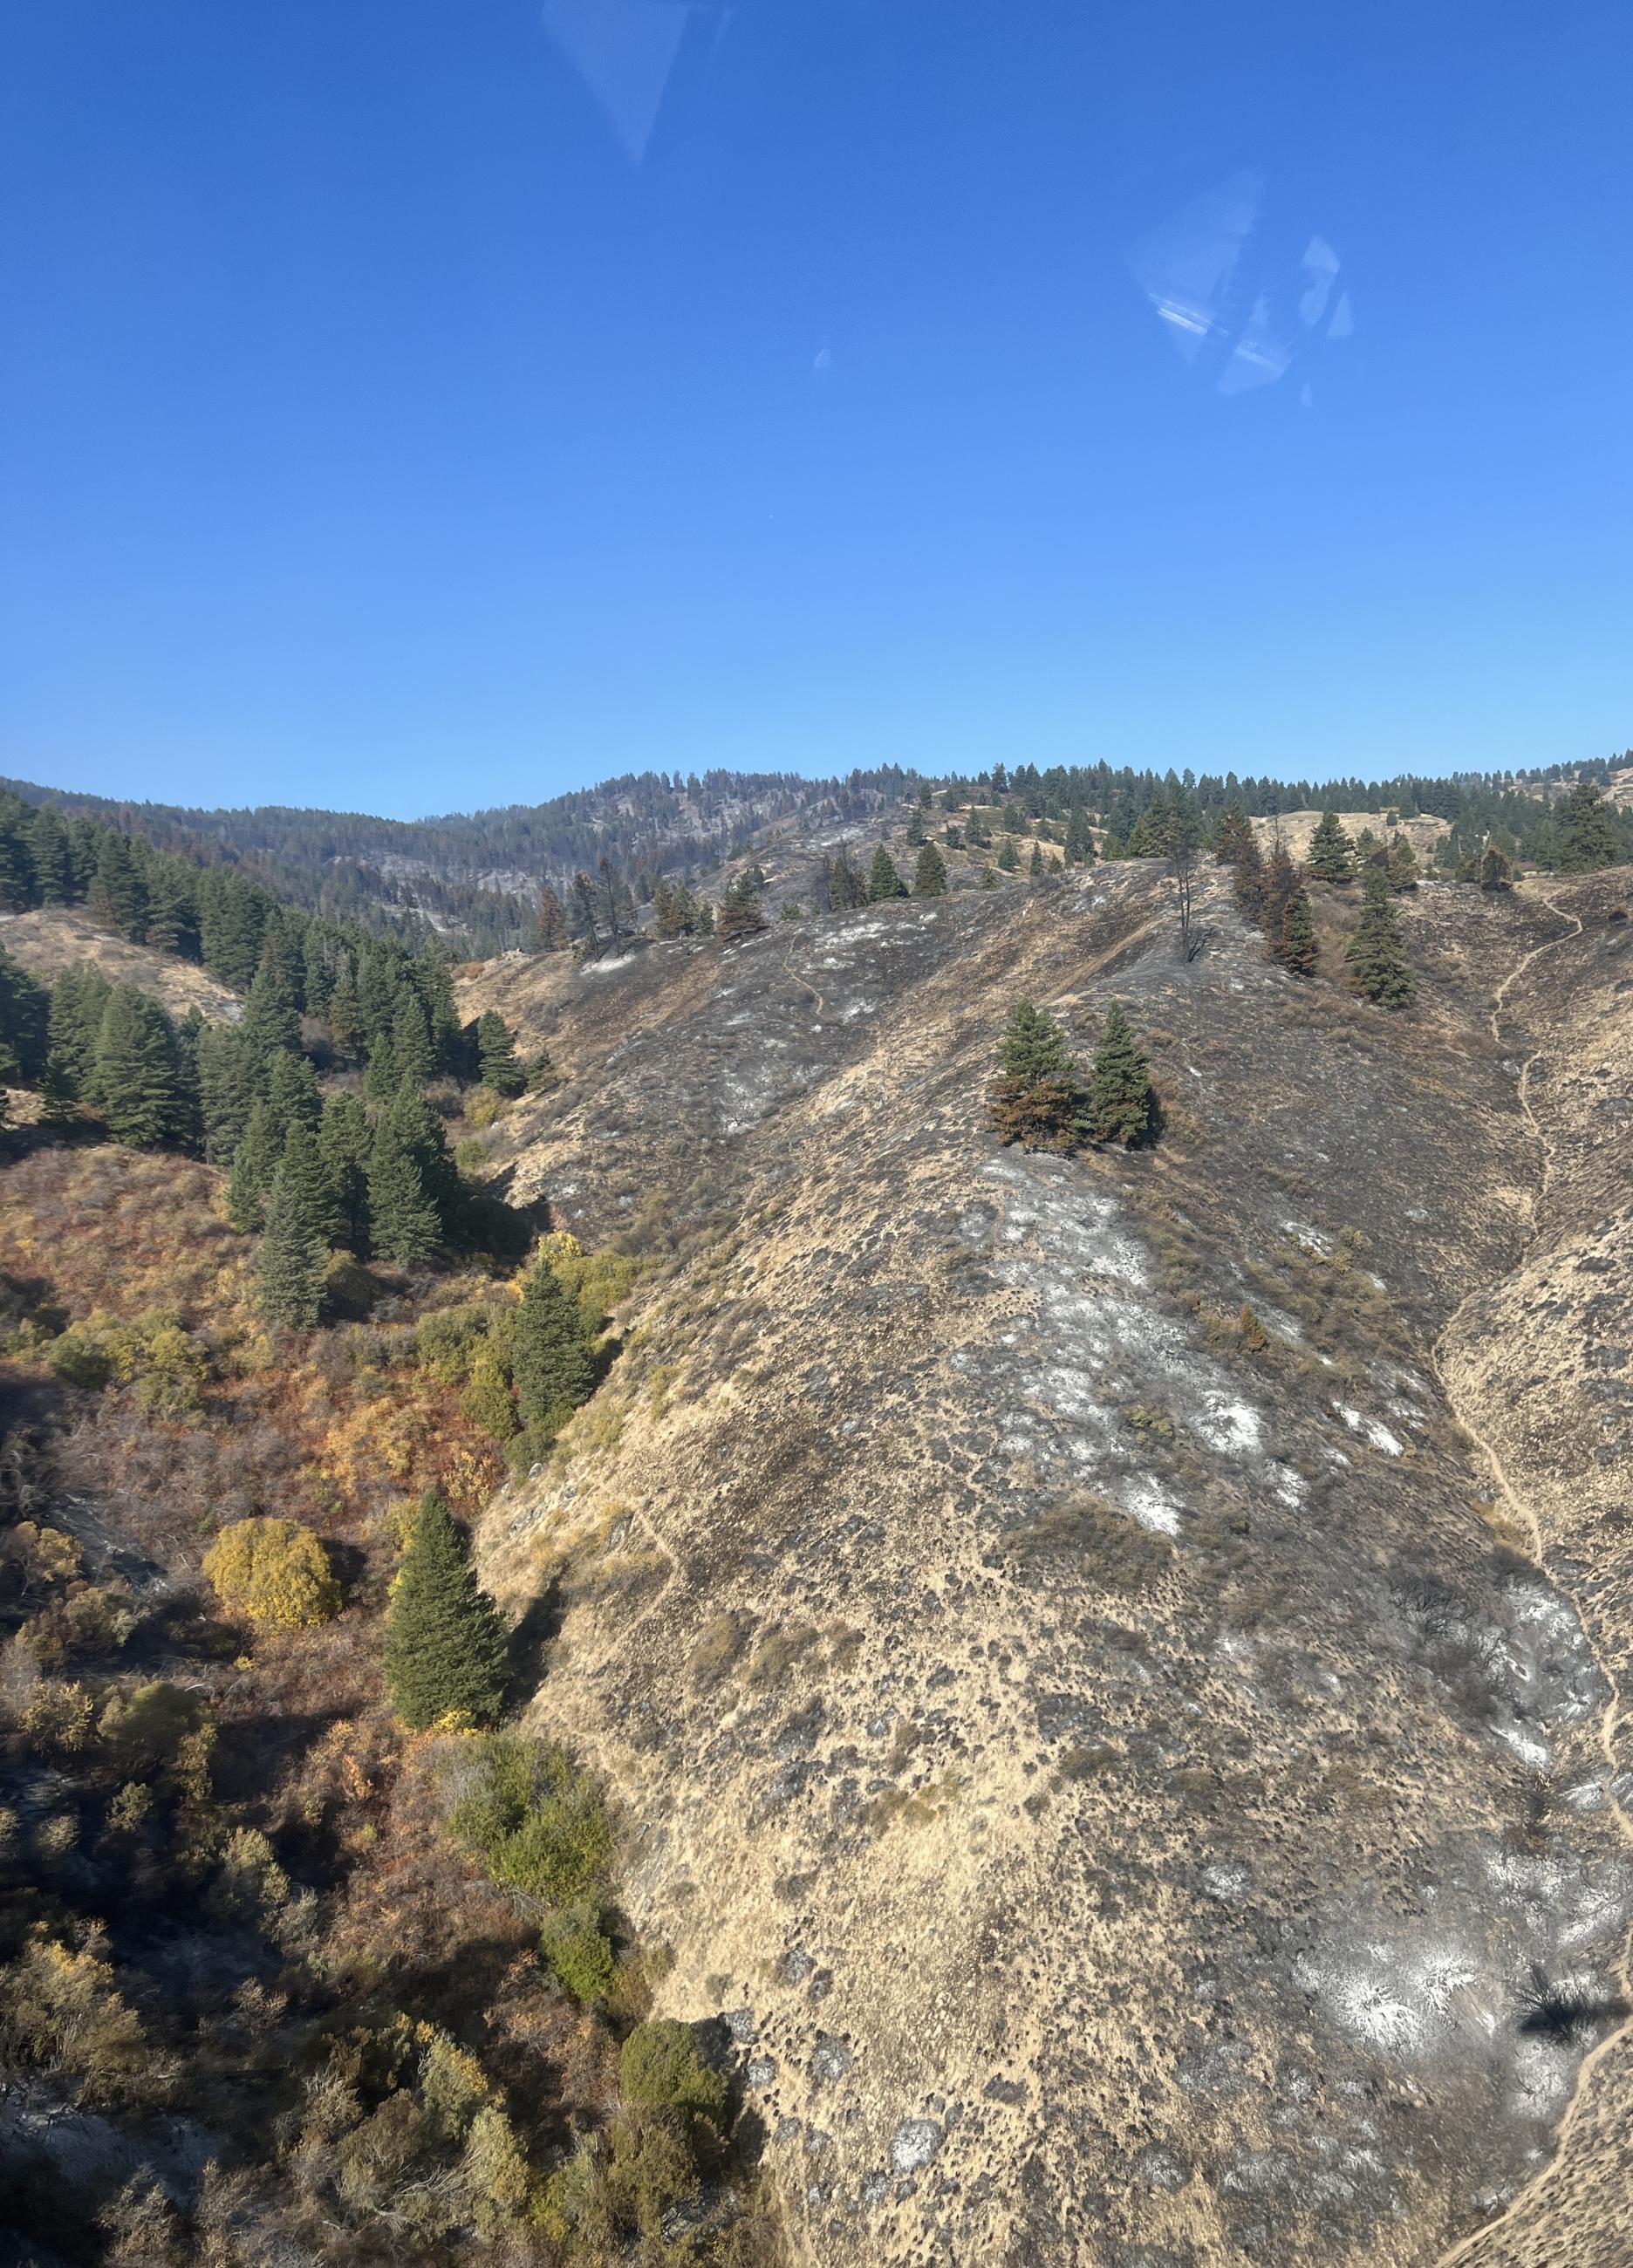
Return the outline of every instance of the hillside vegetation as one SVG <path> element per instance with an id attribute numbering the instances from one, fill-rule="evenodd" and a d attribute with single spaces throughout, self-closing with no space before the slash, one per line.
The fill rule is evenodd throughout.
<path id="1" fill-rule="evenodd" d="M 1626 1166 L 1633 1115 L 1633 949 L 1624 822 L 1591 780 L 1558 783 L 1547 874 L 1470 812 L 1262 810 L 1268 793 L 997 774 L 974 784 L 707 787 L 725 837 L 639 873 L 578 836 L 533 948 L 478 961 L 284 899 L 202 842 L 12 810 L 0 1031 L 12 1109 L 1 1170 L 0 2213 L 33 2264 L 500 2260 L 567 2264 L 1413 2262 L 1616 2257 L 1626 2231 L 1629 1864 L 1617 1690 L 1630 1633 Z M 690 824 L 691 787 L 612 784 L 573 823 Z"/>

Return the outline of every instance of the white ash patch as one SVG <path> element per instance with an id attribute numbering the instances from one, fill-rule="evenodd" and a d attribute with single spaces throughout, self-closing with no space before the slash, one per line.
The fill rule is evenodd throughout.
<path id="1" fill-rule="evenodd" d="M 1203 1867 L 1201 1874 L 1202 1886 L 1206 1895 L 1223 1903 L 1233 1902 L 1244 1895 L 1251 1885 L 1251 1875 L 1247 1866 L 1232 1861 L 1212 1861 Z"/>
<path id="2" fill-rule="evenodd" d="M 1351 1406 L 1335 1401 L 1332 1406 L 1350 1431 L 1365 1439 L 1370 1446 L 1386 1454 L 1398 1458 L 1404 1453 L 1405 1444 L 1379 1420 L 1369 1418 Z"/>
<path id="3" fill-rule="evenodd" d="M 1247 1454 L 1259 1449 L 1262 1429 L 1262 1417 L 1249 1403 L 1225 1394 L 1211 1391 L 1203 1395 L 1201 1413 L 1193 1420 L 1193 1429 L 1207 1446 L 1225 1454 Z"/>
<path id="4" fill-rule="evenodd" d="M 1140 1525 L 1151 1530 L 1171 1535 L 1178 1535 L 1180 1528 L 1180 1511 L 1153 1482 L 1140 1477 L 1123 1491 L 1123 1506 Z"/>
<path id="5" fill-rule="evenodd" d="M 918 2118 L 903 2120 L 896 2129 L 891 2142 L 891 2160 L 894 2168 L 898 2174 L 910 2173 L 929 2163 L 939 2148 L 942 2139 L 942 2126 L 930 2119 Z"/>
<path id="6" fill-rule="evenodd" d="M 579 973 L 583 976 L 602 976 L 632 966 L 636 957 L 631 954 L 619 956 L 604 958 L 582 964 Z"/>

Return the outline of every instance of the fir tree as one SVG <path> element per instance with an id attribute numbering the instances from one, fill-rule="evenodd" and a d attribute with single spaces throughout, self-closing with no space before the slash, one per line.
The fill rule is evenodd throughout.
<path id="1" fill-rule="evenodd" d="M 1419 863 L 1409 837 L 1397 832 L 1391 839 L 1385 858 L 1385 873 L 1390 888 L 1398 894 L 1417 887 L 1420 871 Z"/>
<path id="2" fill-rule="evenodd" d="M 571 941 L 566 918 L 560 898 L 555 889 L 547 882 L 541 890 L 538 922 L 538 938 L 541 949 L 548 952 L 567 950 Z"/>
<path id="3" fill-rule="evenodd" d="M 300 1024 L 298 1006 L 281 928 L 268 928 L 240 1027 L 249 1049 L 262 1064 L 279 1049 L 298 1053 L 300 1047 Z"/>
<path id="4" fill-rule="evenodd" d="M 73 868 L 68 833 L 58 809 L 48 803 L 39 808 L 28 828 L 28 842 L 33 866 L 34 887 L 40 902 L 48 905 L 70 902 L 75 895 Z"/>
<path id="5" fill-rule="evenodd" d="M 1339 821 L 1335 812 L 1329 810 L 1324 812 L 1313 835 L 1307 861 L 1308 870 L 1318 879 L 1331 885 L 1341 885 L 1352 880 L 1355 871 L 1354 848 Z"/>
<path id="6" fill-rule="evenodd" d="M 390 1035 L 386 1032 L 377 1036 L 370 1045 L 364 1087 L 364 1094 L 370 1101 L 386 1102 L 394 1095 L 401 1083 L 401 1078 Z"/>
<path id="7" fill-rule="evenodd" d="M 1122 1007 L 1114 1001 L 1109 1007 L 1102 1036 L 1092 1058 L 1089 1077 L 1088 1125 L 1092 1140 L 1134 1147 L 1153 1139 L 1158 1128 L 1157 1103 L 1145 1057 L 1137 1045 Z"/>
<path id="8" fill-rule="evenodd" d="M 446 953 L 440 944 L 430 944 L 422 951 L 416 965 L 416 979 L 426 1017 L 435 1073 L 453 1073 L 460 1065 L 462 1042 L 460 1025 Z"/>
<path id="9" fill-rule="evenodd" d="M 1041 845 L 1034 842 L 1029 862 L 1029 874 L 1033 879 L 1041 878 L 1045 871 L 1045 864 Z"/>
<path id="10" fill-rule="evenodd" d="M 996 891 L 1001 887 L 997 875 L 992 866 L 987 865 L 982 869 L 978 886 L 982 891 Z"/>
<path id="11" fill-rule="evenodd" d="M 1394 1011 L 1407 1005 L 1416 988 L 1407 959 L 1398 916 L 1384 874 L 1373 868 L 1366 876 L 1365 902 L 1361 918 L 1345 954 L 1358 990 L 1377 1005 Z"/>
<path id="12" fill-rule="evenodd" d="M 197 919 L 191 881 L 177 861 L 163 861 L 156 874 L 145 927 L 145 942 L 153 949 L 183 958 L 196 959 L 198 949 Z"/>
<path id="13" fill-rule="evenodd" d="M 881 842 L 874 852 L 868 876 L 867 896 L 869 902 L 879 902 L 907 896 L 907 890 L 891 857 L 886 844 Z"/>
<path id="14" fill-rule="evenodd" d="M 1318 946 L 1313 909 L 1307 890 L 1300 884 L 1288 902 L 1284 915 L 1274 957 L 1298 976 L 1313 976 L 1318 963 Z"/>
<path id="15" fill-rule="evenodd" d="M 323 1232 L 313 1217 L 298 1174 L 285 1161 L 276 1170 L 266 1205 L 265 1224 L 258 1256 L 257 1307 L 264 1321 L 300 1330 L 315 1329 L 320 1314 L 327 1248 Z M 307 1130 L 297 1128 L 291 1135 L 302 1161 L 316 1165 L 315 1146 Z"/>
<path id="16" fill-rule="evenodd" d="M 0 946 L 0 1082 L 32 1086 L 43 1072 L 48 1054 L 53 995 L 4 948 Z"/>
<path id="17" fill-rule="evenodd" d="M 997 857 L 997 866 L 1004 872 L 1011 873 L 1019 871 L 1019 858 L 1012 835 L 1006 833 L 1000 846 Z"/>
<path id="18" fill-rule="evenodd" d="M 1216 844 L 1216 860 L 1220 865 L 1236 866 L 1247 854 L 1247 847 L 1255 843 L 1251 824 L 1239 805 L 1232 804 L 1221 814 Z"/>
<path id="19" fill-rule="evenodd" d="M 319 1153 L 335 1194 L 337 1240 L 359 1258 L 366 1257 L 369 1248 L 368 1178 L 373 1133 L 363 1105 L 356 1095 L 340 1094 L 325 1099 L 318 1139 Z"/>
<path id="20" fill-rule="evenodd" d="M 1556 863 L 1560 871 L 1570 873 L 1591 871 L 1617 862 L 1623 855 L 1612 813 L 1593 782 L 1578 779 L 1556 808 L 1559 850 Z"/>
<path id="21" fill-rule="evenodd" d="M 266 1197 L 280 1159 L 282 1144 L 269 1107 L 262 1099 L 252 1107 L 243 1135 L 232 1151 L 225 1193 L 225 1209 L 230 1224 L 242 1234 L 256 1233 L 263 1226 Z"/>
<path id="22" fill-rule="evenodd" d="M 430 1184 L 419 1147 L 403 1130 L 403 1115 L 394 1107 L 381 1113 L 376 1124 L 368 1174 L 368 1204 L 371 1241 L 374 1251 L 401 1267 L 414 1267 L 430 1258 L 441 1241 L 444 1223 L 439 1194 Z"/>
<path id="23" fill-rule="evenodd" d="M 524 1425 L 548 1429 L 558 1425 L 592 1394 L 595 1381 L 594 1365 L 578 1307 L 547 1261 L 541 1261 L 529 1278 L 516 1320 L 511 1351 L 511 1371 Z"/>
<path id="24" fill-rule="evenodd" d="M 1277 843 L 1265 872 L 1261 890 L 1258 919 L 1268 939 L 1278 939 L 1286 908 L 1299 884 L 1298 873 L 1284 844 Z"/>
<path id="25" fill-rule="evenodd" d="M 326 1254 L 340 1237 L 342 1224 L 337 1190 L 322 1154 L 318 1137 L 309 1125 L 297 1120 L 286 1130 L 279 1171 L 298 1201 L 302 1215 L 321 1238 Z"/>
<path id="26" fill-rule="evenodd" d="M 747 872 L 739 874 L 727 887 L 722 897 L 717 922 L 717 931 L 723 942 L 733 943 L 758 934 L 767 927 L 752 873 Z"/>
<path id="27" fill-rule="evenodd" d="M 98 1036 L 112 987 L 107 979 L 88 963 L 77 962 L 66 968 L 53 984 L 48 1024 L 48 1060 L 59 1091 L 79 1099 L 88 1098 Z"/>
<path id="28" fill-rule="evenodd" d="M 1074 803 L 1070 807 L 1068 821 L 1065 845 L 1065 862 L 1068 866 L 1092 864 L 1095 856 L 1093 837 L 1086 806 L 1080 803 Z"/>
<path id="29" fill-rule="evenodd" d="M 148 899 L 146 885 L 136 868 L 129 840 L 116 829 L 107 828 L 100 831 L 95 877 L 88 896 L 89 908 L 97 919 L 133 942 L 142 942 L 144 936 Z"/>
<path id="30" fill-rule="evenodd" d="M 481 1084 L 506 1099 L 517 1097 L 526 1090 L 526 1077 L 516 1056 L 513 1037 L 504 1021 L 495 1011 L 486 1010 L 476 1020 L 475 1041 Z"/>
<path id="31" fill-rule="evenodd" d="M 203 1152 L 208 1163 L 226 1164 L 243 1137 L 257 1095 L 259 1082 L 256 1063 L 240 1031 L 230 1027 L 208 1025 L 200 1035 L 197 1051 Z"/>
<path id="32" fill-rule="evenodd" d="M 1514 873 L 1512 863 L 1501 847 L 1492 843 L 1488 844 L 1481 861 L 1479 879 L 1481 887 L 1487 892 L 1510 891 L 1513 886 Z"/>
<path id="33" fill-rule="evenodd" d="M 1018 1141 L 1027 1150 L 1070 1151 L 1079 1137 L 1084 1095 L 1081 1074 L 1061 1027 L 1049 1014 L 1025 998 L 1016 1001 L 999 1046 L 998 1075 L 989 1086 L 987 1102 L 989 1117 L 1003 1143 Z"/>
<path id="34" fill-rule="evenodd" d="M 394 1011 L 392 1027 L 392 1053 L 399 1083 L 409 1081 L 416 1087 L 423 1086 L 431 1077 L 436 1064 L 428 1019 L 417 993 L 406 987 Z"/>
<path id="35" fill-rule="evenodd" d="M 459 1198 L 458 1177 L 448 1148 L 444 1122 L 419 1088 L 405 1079 L 385 1114 L 418 1169 L 424 1189 L 437 1208 L 445 1230 L 452 1226 L 452 1211 Z"/>
<path id="36" fill-rule="evenodd" d="M 135 988 L 120 985 L 109 995 L 96 1046 L 87 1096 L 115 1142 L 132 1147 L 154 1148 L 175 1138 L 182 1100 L 173 1028 L 162 1008 Z"/>
<path id="37" fill-rule="evenodd" d="M 919 897 L 937 897 L 946 894 L 948 884 L 945 861 L 934 843 L 926 841 L 918 850 L 915 871 L 914 895 Z"/>
<path id="38" fill-rule="evenodd" d="M 1235 872 L 1232 887 L 1236 902 L 1247 917 L 1257 924 L 1261 919 L 1266 885 L 1265 869 L 1255 836 L 1249 825 L 1245 836 L 1239 840 L 1233 862 Z"/>
<path id="39" fill-rule="evenodd" d="M 494 1602 L 478 1584 L 467 1534 L 434 1490 L 423 1497 L 401 1567 L 392 1587 L 381 1661 L 386 1684 L 395 1713 L 413 1730 L 426 1730 L 446 1719 L 481 1727 L 495 1723 L 502 1708 L 508 1673 L 506 1642 Z"/>
<path id="40" fill-rule="evenodd" d="M 305 1057 L 281 1048 L 270 1057 L 264 1076 L 264 1094 L 279 1141 L 291 1127 L 298 1123 L 314 1131 L 321 1116 L 321 1100 L 313 1067 Z"/>
<path id="41" fill-rule="evenodd" d="M 335 1049 L 344 1058 L 354 1059 L 363 1039 L 363 1026 L 355 977 L 349 961 L 336 979 L 328 999 L 327 1021 Z"/>
<path id="42" fill-rule="evenodd" d="M 1126 856 L 1136 858 L 1159 855 L 1164 848 L 1162 831 L 1153 811 L 1149 808 L 1140 813 L 1129 834 Z"/>

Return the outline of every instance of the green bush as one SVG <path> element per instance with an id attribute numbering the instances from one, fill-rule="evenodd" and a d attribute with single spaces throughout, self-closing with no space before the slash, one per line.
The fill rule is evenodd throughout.
<path id="1" fill-rule="evenodd" d="M 613 1945 L 602 1928 L 600 1910 L 594 1899 L 581 1899 L 549 1916 L 541 1932 L 540 1952 L 544 1964 L 575 2000 L 585 2005 L 605 1999 L 614 1984 L 617 1964 Z"/>
<path id="2" fill-rule="evenodd" d="M 651 2110 L 673 2110 L 699 2115 L 718 2128 L 725 2124 L 728 2094 L 725 2078 L 704 2059 L 691 2028 L 676 2019 L 658 2019 L 638 2025 L 623 2044 L 620 2058 L 620 2091 L 624 2102 Z"/>
<path id="3" fill-rule="evenodd" d="M 497 1359 L 485 1356 L 475 1366 L 460 1403 L 461 1416 L 500 1442 L 509 1441 L 519 1431 L 520 1421 L 505 1369 Z"/>
<path id="4" fill-rule="evenodd" d="M 611 1853 L 613 1834 L 599 1793 L 588 1775 L 576 1770 L 561 1749 L 512 1735 L 495 1735 L 482 1744 L 478 1785 L 455 1805 L 449 1822 L 455 1836 L 480 1856 L 496 1881 L 559 1908 L 583 1898 L 602 1874 Z"/>

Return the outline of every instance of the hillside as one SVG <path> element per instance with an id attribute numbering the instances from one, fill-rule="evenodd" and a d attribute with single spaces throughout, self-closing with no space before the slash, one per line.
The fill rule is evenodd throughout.
<path id="1" fill-rule="evenodd" d="M 775 2171 L 808 2260 L 1427 2260 L 1518 2195 L 1505 2258 L 1553 2258 L 1537 2216 L 1563 2213 L 1576 2258 L 1615 2257 L 1610 2130 L 1626 2123 L 1619 2015 L 1632 1882 L 1604 1727 L 1629 1631 L 1612 1530 L 1582 1526 L 1626 1490 L 1628 1417 L 1613 1359 L 1629 1278 L 1605 1242 L 1632 1094 L 1625 887 L 1615 877 L 1501 897 L 1425 886 L 1406 917 L 1423 992 L 1400 1020 L 1269 968 L 1210 878 L 1210 949 L 1184 967 L 1149 869 L 1123 868 L 1016 895 L 886 906 L 717 951 L 682 942 L 596 968 L 504 962 L 466 988 L 548 1043 L 566 1085 L 515 1107 L 491 1142 L 501 1185 L 581 1231 L 664 1248 L 629 1354 L 548 1463 L 489 1511 L 484 1564 L 515 1605 L 548 1598 L 555 1635 L 531 1719 L 595 1760 L 629 1808 L 631 1911 L 677 1953 L 661 2005 L 689 2017 L 724 2014 L 764 2110 Z M 980 1108 L 996 1032 L 1018 991 L 1055 1007 L 1084 1048 L 1115 995 L 1152 1046 L 1169 1128 L 1150 1156 L 1058 1159 L 997 1149 Z M 1515 1442 L 1498 1486 L 1483 1448 L 1494 1402 L 1546 1434 L 1547 1487 Z M 1585 2057 L 1608 2038 L 1553 2185 L 1530 2197 Z"/>
<path id="2" fill-rule="evenodd" d="M 1629 1669 L 1627 1134 L 1633 1117 L 1633 949 L 1627 869 L 1446 880 L 1456 823 L 1406 814 L 1428 877 L 1310 884 L 1310 974 L 1269 960 L 1232 868 L 1201 856 L 1190 959 L 1162 856 L 1069 864 L 1084 833 L 1008 792 L 785 815 L 747 858 L 579 944 L 464 964 L 282 906 L 266 888 L 75 820 L 79 902 L 41 904 L 0 926 L 14 1087 L 0 1208 L 0 2206 L 31 2268 L 501 2260 L 557 2268 L 798 2268 L 994 2260 L 1012 2268 L 1618 2260 L 1625 2248 L 1632 1887 L 1620 1700 Z M 1001 1033 L 1021 996 L 1053 1012 L 1085 1062 L 1115 1000 L 1151 1058 L 1163 1114 L 1154 1147 L 1006 1148 L 985 1107 Z M 409 1705 L 392 1637 L 423 1528 L 452 1513 L 504 1616 L 476 1707 Z M 307 1571 L 299 1613 L 252 1612 L 219 1556 L 271 1517 Z M 1401 930 L 1416 995 L 1393 1014 L 1356 995 L 1350 948 L 1378 909 Z M 1283 809 L 1253 825 L 1306 854 L 1319 814 Z M 25 836 L 42 889 L 52 822 Z"/>

